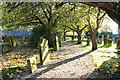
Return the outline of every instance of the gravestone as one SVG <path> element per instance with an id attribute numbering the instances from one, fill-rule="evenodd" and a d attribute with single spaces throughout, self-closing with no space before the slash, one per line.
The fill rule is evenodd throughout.
<path id="1" fill-rule="evenodd" d="M 112 44 L 112 40 L 107 38 L 105 38 L 104 41 L 104 46 L 111 46 Z"/>
<path id="2" fill-rule="evenodd" d="M 36 58 L 35 57 L 31 57 L 33 58 L 29 58 L 27 61 L 27 64 L 28 70 L 32 73 L 36 72 L 34 71 L 37 70 L 37 65 Z"/>
<path id="3" fill-rule="evenodd" d="M 47 60 L 49 60 L 50 56 L 50 53 L 48 51 L 49 49 L 48 44 L 48 40 L 47 39 L 43 39 L 42 41 L 43 42 L 38 44 L 40 57 L 40 62 L 42 66 Z"/>
<path id="4" fill-rule="evenodd" d="M 106 45 L 111 46 L 112 46 L 112 40 L 110 39 L 108 39 L 108 44 Z"/>
<path id="5" fill-rule="evenodd" d="M 55 38 L 55 50 L 58 51 L 59 49 L 59 40 L 57 35 Z"/>
<path id="6" fill-rule="evenodd" d="M 98 40 L 97 38 L 98 44 L 102 44 L 102 38 L 99 38 Z"/>
<path id="7" fill-rule="evenodd" d="M 108 40 L 110 37 L 110 35 L 107 35 Z"/>
<path id="8" fill-rule="evenodd" d="M 112 37 L 112 39 L 115 43 L 115 37 Z"/>
<path id="9" fill-rule="evenodd" d="M 104 45 L 104 35 L 102 35 L 102 41 Z"/>
<path id="10" fill-rule="evenodd" d="M 118 39 L 117 42 L 117 49 L 120 49 L 120 39 Z"/>

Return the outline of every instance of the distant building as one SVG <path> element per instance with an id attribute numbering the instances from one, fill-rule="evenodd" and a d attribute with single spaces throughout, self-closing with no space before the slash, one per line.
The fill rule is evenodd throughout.
<path id="1" fill-rule="evenodd" d="M 32 34 L 32 30 L 28 30 L 20 29 L 15 30 L 17 31 L 12 31 L 2 30 L 2 35 L 5 36 L 11 36 L 9 35 L 14 36 L 18 36 L 27 35 L 31 35 Z"/>

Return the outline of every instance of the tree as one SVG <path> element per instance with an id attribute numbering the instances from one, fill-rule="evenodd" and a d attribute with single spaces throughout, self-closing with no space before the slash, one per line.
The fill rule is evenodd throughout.
<path id="1" fill-rule="evenodd" d="M 89 7 L 88 14 L 89 12 L 87 20 L 89 26 L 89 30 L 91 34 L 92 44 L 92 50 L 96 50 L 97 48 L 97 42 L 96 39 L 97 41 L 96 36 L 97 32 L 99 28 L 100 28 L 103 21 L 104 17 L 106 13 L 101 10 L 102 9 L 97 8 Z"/>
<path id="2" fill-rule="evenodd" d="M 54 39 L 53 32 L 55 27 L 57 27 L 57 25 L 56 25 L 59 20 L 62 16 L 62 13 L 67 12 L 67 11 L 63 9 L 64 6 L 58 9 L 55 6 L 59 3 L 55 3 L 39 2 L 35 3 L 29 2 L 30 3 L 26 2 L 7 2 L 2 5 L 3 7 L 3 11 L 2 26 L 5 27 L 11 27 L 9 28 L 14 27 L 19 28 L 19 26 L 24 26 L 31 25 L 31 26 L 33 25 L 40 26 L 46 30 L 47 38 L 49 42 L 50 47 L 53 47 L 54 45 Z"/>
<path id="3" fill-rule="evenodd" d="M 117 23 L 119 27 L 118 30 L 119 28 L 119 36 L 120 34 L 120 13 L 119 15 L 120 11 L 120 1 L 115 1 L 117 2 L 81 2 L 79 3 L 85 4 L 89 6 L 97 7 L 105 11 L 111 19 Z M 62 6 L 63 5 L 67 3 L 65 2 L 61 2 L 60 4 L 56 5 L 57 8 Z"/>
<path id="4" fill-rule="evenodd" d="M 65 18 L 63 24 L 64 22 L 63 26 L 77 33 L 78 35 L 78 42 L 76 43 L 81 44 L 81 35 L 83 31 L 87 26 L 86 24 L 87 24 L 85 20 L 85 16 L 87 15 L 86 12 L 86 7 L 82 5 L 77 6 L 79 5 L 77 5 L 74 9 L 74 10 L 64 16 L 67 16 L 67 18 Z"/>
<path id="5" fill-rule="evenodd" d="M 111 19 L 117 23 L 119 27 L 118 26 L 119 32 L 119 36 L 120 34 L 120 1 L 116 2 L 81 2 L 81 3 L 91 6 L 97 7 L 105 11 Z"/>

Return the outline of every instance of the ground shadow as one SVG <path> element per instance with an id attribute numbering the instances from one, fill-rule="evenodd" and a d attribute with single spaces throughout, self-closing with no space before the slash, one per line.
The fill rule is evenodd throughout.
<path id="1" fill-rule="evenodd" d="M 112 80 L 116 80 L 120 79 L 120 56 L 119 54 L 116 58 L 112 57 L 112 58 L 108 60 L 103 62 L 101 66 L 93 71 L 93 73 L 92 73 L 87 76 L 89 78 L 86 80 L 91 80 L 91 78 L 95 79 L 93 78 L 98 79 L 105 79 L 103 80 L 107 79 Z"/>
<path id="2" fill-rule="evenodd" d="M 45 70 L 42 70 L 41 72 L 34 74 L 34 75 L 30 76 L 30 78 L 35 78 L 38 77 L 39 75 L 41 75 L 61 65 L 69 62 L 68 62 L 76 60 L 76 59 L 78 59 L 84 56 L 89 54 L 89 53 L 93 52 L 93 50 L 90 51 L 74 57 L 53 64 L 49 64 L 50 66 L 47 65 L 48 66 Z M 27 78 L 26 80 L 28 80 Z M 51 67 L 52 66 L 52 67 Z M 39 67 L 40 68 L 40 67 Z"/>

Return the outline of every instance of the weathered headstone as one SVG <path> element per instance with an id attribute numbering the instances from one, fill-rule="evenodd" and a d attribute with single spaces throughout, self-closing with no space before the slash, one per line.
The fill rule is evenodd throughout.
<path id="1" fill-rule="evenodd" d="M 43 39 L 41 44 L 40 42 L 38 46 L 39 48 L 40 60 L 41 65 L 43 65 L 50 57 L 50 53 L 48 51 L 49 49 L 48 44 L 48 40 L 47 39 Z"/>
<path id="2" fill-rule="evenodd" d="M 58 51 L 59 49 L 59 40 L 57 35 L 55 38 L 55 50 Z"/>
<path id="3" fill-rule="evenodd" d="M 108 39 L 108 46 L 112 46 L 112 40 L 110 39 Z"/>
<path id="4" fill-rule="evenodd" d="M 119 37 L 115 37 L 115 42 L 118 42 L 116 41 L 120 38 Z"/>
<path id="5" fill-rule="evenodd" d="M 107 38 L 105 38 L 104 41 L 104 46 L 111 46 L 112 44 L 112 40 Z"/>
<path id="6" fill-rule="evenodd" d="M 118 39 L 117 42 L 117 49 L 120 49 L 120 39 Z"/>
<path id="7" fill-rule="evenodd" d="M 31 57 L 33 58 L 29 58 L 27 61 L 27 64 L 28 70 L 32 73 L 36 72 L 34 71 L 37 70 L 37 65 L 36 58 L 35 57 Z"/>
<path id="8" fill-rule="evenodd" d="M 100 39 L 98 35 L 97 39 L 97 43 L 100 44 Z"/>
<path id="9" fill-rule="evenodd" d="M 112 37 L 112 39 L 115 43 L 115 37 Z"/>
<path id="10" fill-rule="evenodd" d="M 102 35 L 102 40 L 104 43 L 104 35 Z"/>
<path id="11" fill-rule="evenodd" d="M 110 37 L 110 35 L 107 35 L 108 40 Z"/>
<path id="12" fill-rule="evenodd" d="M 97 38 L 98 44 L 102 44 L 102 38 L 99 38 L 98 40 Z"/>

